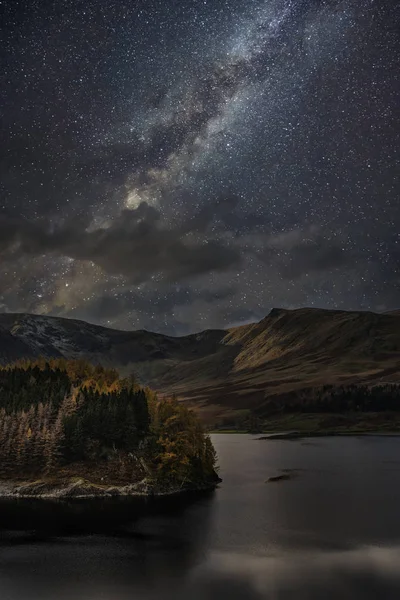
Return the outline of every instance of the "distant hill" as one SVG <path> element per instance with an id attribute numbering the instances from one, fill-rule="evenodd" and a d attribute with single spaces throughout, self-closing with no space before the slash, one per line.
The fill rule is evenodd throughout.
<path id="1" fill-rule="evenodd" d="M 400 382 L 400 311 L 382 314 L 368 312 L 353 312 L 305 308 L 296 310 L 273 309 L 270 314 L 258 323 L 236 327 L 229 330 L 210 330 L 183 337 L 166 336 L 146 331 L 119 331 L 89 324 L 81 321 L 24 314 L 0 314 L 0 362 L 5 363 L 20 357 L 46 356 L 50 357 L 83 358 L 91 362 L 118 368 L 123 375 L 133 371 L 142 383 L 150 385 L 165 394 L 175 393 L 198 409 L 206 420 L 211 421 L 236 411 L 258 407 L 277 395 L 283 395 L 293 390 L 329 384 Z"/>

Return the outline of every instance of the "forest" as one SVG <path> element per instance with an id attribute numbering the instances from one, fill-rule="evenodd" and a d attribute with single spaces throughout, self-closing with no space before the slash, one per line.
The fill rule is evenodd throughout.
<path id="1" fill-rule="evenodd" d="M 0 477 L 4 479 L 84 475 L 93 480 L 116 484 L 133 482 L 145 477 L 159 485 L 192 486 L 215 479 L 216 455 L 210 439 L 194 414 L 175 399 L 160 399 L 149 389 L 139 387 L 133 376 L 122 380 L 115 370 L 91 365 L 82 360 L 40 359 L 35 361 L 25 360 L 0 368 Z"/>
<path id="2" fill-rule="evenodd" d="M 270 398 L 262 408 L 264 414 L 271 415 L 277 413 L 332 413 L 400 411 L 400 385 L 394 384 L 381 384 L 373 386 L 351 384 L 338 386 L 326 385 L 321 387 L 294 391 L 276 398 Z"/>

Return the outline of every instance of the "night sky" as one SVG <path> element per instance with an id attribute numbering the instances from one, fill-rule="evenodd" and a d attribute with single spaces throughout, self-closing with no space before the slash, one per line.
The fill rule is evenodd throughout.
<path id="1" fill-rule="evenodd" d="M 400 307 L 400 155 L 400 3 L 395 0 L 104 0 L 91 1 L 3 0 L 0 4 L 0 128 L 0 310 L 71 317 L 118 328 L 143 328 L 177 335 L 264 318 L 272 307 L 313 307 L 385 311 Z"/>

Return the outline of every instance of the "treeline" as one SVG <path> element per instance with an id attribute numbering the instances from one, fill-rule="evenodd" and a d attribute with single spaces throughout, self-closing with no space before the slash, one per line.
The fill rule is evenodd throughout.
<path id="1" fill-rule="evenodd" d="M 159 400 L 150 389 L 141 389 L 133 378 L 119 379 L 117 371 L 79 361 L 53 360 L 23 361 L 0 369 L 0 476 L 4 477 L 54 474 L 61 470 L 73 472 L 74 468 L 90 465 L 91 472 L 100 478 L 100 472 L 114 480 L 130 481 L 146 475 L 160 481 L 191 483 L 211 477 L 215 467 L 215 454 L 211 443 L 194 414 L 174 400 Z"/>
<path id="2" fill-rule="evenodd" d="M 62 358 L 53 359 L 39 358 L 33 361 L 29 359 L 22 359 L 11 364 L 0 367 L 0 378 L 3 373 L 4 381 L 11 380 L 15 380 L 22 376 L 24 372 L 33 372 L 35 379 L 43 381 L 45 379 L 60 379 L 62 373 L 66 376 L 72 384 L 96 389 L 99 392 L 119 389 L 125 385 L 135 385 L 135 381 L 132 375 L 127 379 L 120 379 L 117 369 L 107 368 L 100 365 L 93 365 L 82 359 L 69 360 Z"/>
<path id="3" fill-rule="evenodd" d="M 295 391 L 277 398 L 270 398 L 263 408 L 263 414 L 286 413 L 322 413 L 367 412 L 400 411 L 400 385 L 392 384 L 377 385 L 372 387 L 364 385 L 357 385 L 353 384 L 340 386 L 326 385 L 322 387 Z"/>

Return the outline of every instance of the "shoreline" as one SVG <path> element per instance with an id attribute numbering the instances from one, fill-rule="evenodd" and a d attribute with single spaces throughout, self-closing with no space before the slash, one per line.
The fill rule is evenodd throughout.
<path id="1" fill-rule="evenodd" d="M 253 434 L 264 436 L 262 437 L 258 437 L 257 440 L 285 440 L 308 438 L 333 437 L 400 437 L 400 431 L 390 432 L 381 432 L 377 431 L 375 432 L 339 431 L 322 431 L 318 432 L 314 431 L 305 432 L 295 431 L 290 431 L 288 432 L 263 432 L 259 434 Z"/>
<path id="2" fill-rule="evenodd" d="M 379 431 L 359 431 L 355 430 L 351 431 L 311 431 L 268 431 L 252 432 L 244 430 L 236 431 L 231 431 L 215 430 L 209 433 L 215 435 L 229 435 L 238 434 L 242 435 L 263 436 L 256 439 L 260 440 L 269 439 L 294 439 L 314 437 L 400 437 L 400 431 L 396 430 L 391 432 Z"/>
<path id="3" fill-rule="evenodd" d="M 258 435 L 297 435 L 298 437 L 351 435 L 355 436 L 368 435 L 400 435 L 400 411 L 363 412 L 351 411 L 339 413 L 278 413 L 263 418 L 259 418 L 257 426 L 252 428 L 245 422 L 237 423 L 237 427 L 232 426 L 218 427 L 218 425 L 212 429 L 210 433 L 244 433 Z"/>
<path id="4" fill-rule="evenodd" d="M 73 481 L 49 482 L 42 480 L 19 482 L 8 480 L 0 480 L 0 499 L 45 499 L 62 500 L 104 498 L 133 497 L 146 499 L 176 496 L 193 493 L 199 493 L 214 490 L 222 480 L 217 476 L 215 480 L 197 485 L 182 487 L 172 487 L 168 489 L 159 488 L 145 480 L 132 484 L 103 487 L 83 479 Z"/>

